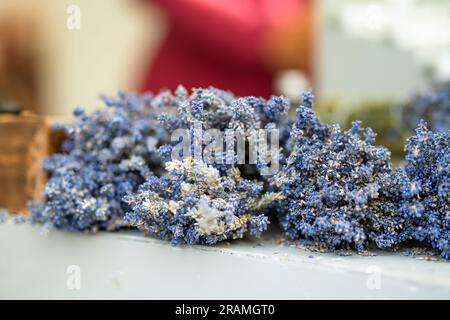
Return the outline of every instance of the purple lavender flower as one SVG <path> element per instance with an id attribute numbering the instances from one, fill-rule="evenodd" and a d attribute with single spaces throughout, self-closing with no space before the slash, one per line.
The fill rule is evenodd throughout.
<path id="1" fill-rule="evenodd" d="M 450 259 L 450 130 L 438 132 L 429 131 L 425 122 L 421 121 L 415 131 L 415 135 L 409 138 L 405 149 L 407 153 L 406 158 L 407 163 L 400 173 L 402 182 L 401 186 L 402 198 L 399 211 L 406 221 L 403 232 L 405 238 L 429 242 L 445 259 Z"/>
<path id="2" fill-rule="evenodd" d="M 180 86 L 173 96 L 168 90 L 155 99 L 162 108 L 169 107 L 175 107 L 177 111 L 164 113 L 159 116 L 161 124 L 167 131 L 171 133 L 178 129 L 188 129 L 191 133 L 191 141 L 194 142 L 194 129 L 196 125 L 202 130 L 216 129 L 223 133 L 229 129 L 248 135 L 249 130 L 254 130 L 274 127 L 281 130 L 280 144 L 283 148 L 289 136 L 287 114 L 291 104 L 287 98 L 273 96 L 267 100 L 255 97 L 235 97 L 232 93 L 211 87 L 194 89 L 190 95 L 184 87 Z M 160 148 L 161 157 L 166 161 L 170 161 L 173 147 L 178 141 L 165 145 Z M 253 178 L 259 174 L 257 166 L 246 165 L 241 167 L 245 176 Z M 214 163 L 216 167 L 222 170 L 230 169 L 230 166 L 224 166 L 219 163 Z M 190 156 L 194 156 L 193 146 Z M 203 150 L 206 145 L 201 145 Z"/>
<path id="3" fill-rule="evenodd" d="M 305 92 L 295 120 L 287 118 L 290 102 L 282 97 L 273 97 L 268 100 L 254 97 L 234 97 L 232 93 L 213 88 L 194 89 L 191 95 L 181 85 L 174 94 L 166 91 L 154 96 L 119 93 L 117 98 L 103 97 L 106 108 L 88 115 L 80 108 L 75 109 L 76 122 L 66 128 L 68 138 L 63 145 L 64 153 L 52 155 L 44 162 L 44 169 L 49 175 L 42 203 L 31 203 L 31 221 L 58 228 L 74 231 L 112 230 L 122 226 L 133 226 L 150 235 L 179 244 L 215 244 L 221 241 L 242 238 L 246 233 L 258 237 L 269 225 L 267 213 L 271 206 L 276 206 L 281 226 L 288 237 L 322 249 L 337 250 L 353 247 L 362 252 L 373 244 L 382 249 L 392 249 L 405 240 L 428 241 L 445 259 L 450 259 L 450 130 L 432 133 L 422 121 L 406 146 L 406 166 L 393 170 L 389 150 L 374 145 L 376 134 L 369 128 L 362 128 L 360 122 L 354 122 L 351 129 L 343 132 L 338 125 L 328 125 L 321 122 L 313 110 L 313 94 Z M 187 129 L 193 139 L 198 123 L 202 130 L 215 129 L 223 132 L 230 128 L 244 133 L 250 130 L 276 127 L 280 129 L 280 145 L 288 152 L 278 160 L 284 165 L 281 172 L 268 180 L 272 193 L 263 188 L 265 181 L 258 175 L 262 162 L 252 166 L 215 163 L 210 166 L 192 157 L 194 149 L 181 161 L 169 159 L 177 141 L 169 141 L 169 135 L 177 129 Z M 440 91 L 432 100 L 448 107 L 448 96 Z M 445 120 L 445 107 L 443 113 L 439 117 Z M 202 141 L 200 151 L 204 151 L 205 145 Z"/>
<path id="4" fill-rule="evenodd" d="M 215 129 L 223 133 L 230 129 L 246 134 L 250 130 L 262 129 L 282 123 L 290 106 L 289 100 L 279 97 L 273 97 L 268 100 L 254 97 L 236 98 L 231 93 L 210 87 L 206 89 L 194 89 L 190 96 L 186 89 L 180 86 L 173 95 L 168 91 L 157 96 L 154 101 L 160 108 L 173 107 L 177 111 L 164 113 L 158 116 L 162 126 L 171 133 L 178 129 L 186 129 L 191 140 L 189 155 L 183 154 L 184 161 L 171 159 L 174 148 L 179 141 L 174 141 L 159 148 L 161 157 L 167 162 L 168 175 L 160 178 L 153 177 L 139 188 L 138 193 L 126 196 L 124 201 L 134 209 L 126 214 L 127 222 L 143 230 L 148 234 L 170 241 L 174 244 L 182 243 L 193 244 L 199 243 L 212 244 L 228 239 L 240 238 L 248 229 L 251 235 L 258 236 L 265 230 L 269 222 L 264 213 L 275 195 L 269 193 L 261 198 L 263 188 L 261 182 L 246 180 L 240 175 L 254 179 L 257 174 L 258 166 L 237 166 L 233 163 L 214 162 L 209 166 L 195 157 L 195 144 L 199 145 L 202 154 L 206 147 L 205 141 L 196 140 L 196 129 L 204 130 Z M 226 154 L 219 154 L 223 159 L 228 159 Z"/>
<path id="5" fill-rule="evenodd" d="M 397 182 L 392 176 L 392 169 L 389 150 L 374 146 L 375 134 L 370 128 L 362 129 L 360 122 L 354 122 L 350 130 L 342 132 L 338 125 L 323 124 L 312 110 L 313 96 L 310 91 L 303 95 L 303 102 L 297 110 L 297 119 L 293 127 L 291 136 L 292 152 L 287 159 L 286 164 L 272 182 L 273 186 L 283 194 L 284 198 L 278 205 L 280 223 L 289 238 L 329 250 L 345 249 L 353 246 L 359 251 L 365 251 L 371 242 L 375 242 L 378 247 L 385 249 L 393 246 L 400 242 L 399 233 L 401 222 L 395 215 L 395 206 Z"/>
<path id="6" fill-rule="evenodd" d="M 260 214 L 265 206 L 264 200 L 260 197 L 263 189 L 260 184 L 243 179 L 236 168 L 230 168 L 226 175 L 221 175 L 217 169 L 202 162 L 196 161 L 192 158 L 187 158 L 182 161 L 176 160 L 166 163 L 168 174 L 159 178 L 151 175 L 145 184 L 140 186 L 138 192 L 130 194 L 124 197 L 124 202 L 133 210 L 126 213 L 125 219 L 128 224 L 136 227 L 149 235 L 169 241 L 174 245 L 182 243 L 191 245 L 196 244 L 205 244 L 212 245 L 221 241 L 242 238 L 247 231 L 256 236 L 266 229 L 269 222 L 266 216 Z"/>
<path id="7" fill-rule="evenodd" d="M 42 223 L 58 228 L 74 231 L 105 229 L 111 230 L 123 225 L 122 216 L 128 208 L 120 199 L 125 195 L 136 190 L 152 174 L 161 172 L 161 162 L 156 148 L 168 137 L 157 126 L 157 115 L 160 111 L 152 103 L 153 96 L 149 95 L 138 96 L 131 94 L 119 93 L 118 98 L 102 98 L 107 107 L 88 115 L 80 108 L 75 109 L 74 114 L 77 120 L 66 128 L 68 139 L 63 145 L 64 153 L 50 156 L 44 163 L 44 169 L 49 175 L 49 180 L 45 188 L 43 203 L 34 203 L 30 205 L 32 222 Z"/>

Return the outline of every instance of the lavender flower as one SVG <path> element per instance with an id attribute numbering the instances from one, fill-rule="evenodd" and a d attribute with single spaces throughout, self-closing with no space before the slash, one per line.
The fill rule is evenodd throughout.
<path id="1" fill-rule="evenodd" d="M 305 92 L 295 120 L 287 118 L 290 102 L 282 97 L 273 97 L 268 100 L 254 97 L 234 97 L 231 93 L 214 88 L 196 89 L 190 94 L 181 85 L 174 94 L 166 90 L 156 96 L 119 93 L 117 98 L 103 97 L 106 108 L 88 115 L 81 108 L 74 111 L 76 122 L 66 128 L 68 137 L 63 146 L 63 153 L 51 156 L 44 162 L 44 169 L 49 175 L 43 203 L 31 203 L 31 221 L 71 231 L 113 230 L 123 226 L 135 227 L 147 234 L 177 244 L 215 244 L 222 241 L 241 238 L 246 234 L 257 237 L 267 228 L 269 221 L 267 214 L 272 205 L 277 208 L 281 227 L 289 238 L 325 250 L 346 250 L 354 246 L 361 253 L 373 244 L 382 249 L 393 249 L 406 240 L 428 241 L 445 259 L 450 259 L 450 130 L 432 133 L 422 121 L 406 145 L 407 163 L 404 167 L 393 170 L 388 149 L 374 145 L 376 134 L 356 120 L 349 131 L 342 131 L 338 125 L 328 125 L 321 122 L 313 110 L 313 94 Z M 252 166 L 217 163 L 209 165 L 193 157 L 195 149 L 193 145 L 182 161 L 170 159 L 176 142 L 170 142 L 169 135 L 178 129 L 186 129 L 195 144 L 197 125 L 201 130 L 216 129 L 223 132 L 230 128 L 247 134 L 250 130 L 280 128 L 280 144 L 288 153 L 279 159 L 284 168 L 275 176 L 263 181 L 258 175 L 262 162 Z M 203 140 L 199 145 L 202 154 L 206 146 Z M 0 221 L 6 218 L 0 209 Z M 267 192 L 267 181 L 273 192 Z M 440 95 L 438 101 L 446 101 Z"/>
<path id="2" fill-rule="evenodd" d="M 196 244 L 214 244 L 223 240 L 241 238 L 247 231 L 254 236 L 259 236 L 267 227 L 269 220 L 264 214 L 267 208 L 278 195 L 269 193 L 262 197 L 263 185 L 255 180 L 251 181 L 240 176 L 244 173 L 248 177 L 255 178 L 258 166 L 237 166 L 228 162 L 217 162 L 207 165 L 195 157 L 195 144 L 199 145 L 202 155 L 206 146 L 205 141 L 197 141 L 196 130 L 204 130 L 215 129 L 223 133 L 230 129 L 246 134 L 251 130 L 266 128 L 282 123 L 291 105 L 287 99 L 275 96 L 268 100 L 254 97 L 235 98 L 231 93 L 210 87 L 206 89 L 194 89 L 191 95 L 181 85 L 174 94 L 168 91 L 156 96 L 153 103 L 161 108 L 171 108 L 171 112 L 163 113 L 159 116 L 160 123 L 170 134 L 178 129 L 187 129 L 191 139 L 190 154 L 184 156 L 182 161 L 171 159 L 173 149 L 178 141 L 161 146 L 159 150 L 161 156 L 166 162 L 168 175 L 160 178 L 152 177 L 140 187 L 137 193 L 126 196 L 124 200 L 133 210 L 127 213 L 126 220 L 131 225 L 136 226 L 147 234 L 171 241 L 174 245 L 179 243 Z M 228 156 L 223 152 L 222 160 Z"/>
<path id="3" fill-rule="evenodd" d="M 403 232 L 405 238 L 429 242 L 445 259 L 450 259 L 450 130 L 439 132 L 433 132 L 429 131 L 425 122 L 421 121 L 415 131 L 415 135 L 409 138 L 405 148 L 407 164 L 398 173 L 402 182 L 401 186 L 402 196 L 399 211 L 406 221 Z"/>
<path id="4" fill-rule="evenodd" d="M 190 96 L 188 91 L 180 85 L 173 96 L 169 91 L 161 93 L 153 102 L 163 108 L 176 108 L 178 114 L 165 113 L 160 116 L 161 123 L 171 132 L 179 128 L 189 128 L 193 126 L 196 121 L 201 121 L 203 130 L 214 128 L 219 130 L 232 129 L 241 129 L 243 130 L 264 128 L 268 123 L 277 123 L 285 117 L 290 107 L 290 103 L 288 99 L 280 97 L 274 96 L 267 100 L 262 98 L 248 97 L 236 98 L 231 92 L 225 91 L 211 87 L 207 88 L 195 88 Z"/>
<path id="5" fill-rule="evenodd" d="M 399 233 L 401 222 L 395 215 L 396 185 L 397 181 L 392 178 L 392 169 L 389 150 L 374 146 L 375 134 L 370 128 L 362 129 L 360 122 L 354 122 L 350 130 L 342 132 L 338 125 L 322 124 L 312 109 L 313 97 L 311 91 L 303 95 L 303 102 L 297 110 L 297 119 L 292 130 L 291 141 L 293 149 L 283 169 L 272 181 L 272 185 L 283 194 L 284 200 L 280 201 L 278 207 L 280 224 L 290 239 L 302 239 L 305 243 L 328 250 L 345 249 L 352 246 L 359 251 L 365 251 L 372 240 L 381 248 L 389 248 L 400 242 Z"/>
<path id="6" fill-rule="evenodd" d="M 261 196 L 263 189 L 260 184 L 243 179 L 236 168 L 229 169 L 226 175 L 221 175 L 217 169 L 202 162 L 196 161 L 192 158 L 187 158 L 182 161 L 176 160 L 166 163 L 168 174 L 159 178 L 152 175 L 139 189 L 137 193 L 124 196 L 124 202 L 133 209 L 126 213 L 125 219 L 129 225 L 137 227 L 148 235 L 157 237 L 169 241 L 174 245 L 182 243 L 191 245 L 196 244 L 205 244 L 212 245 L 224 240 L 241 238 L 250 229 L 251 235 L 258 236 L 267 227 L 269 220 L 262 213 L 265 203 Z"/>
<path id="7" fill-rule="evenodd" d="M 89 115 L 79 108 L 74 111 L 76 119 L 75 123 L 66 127 L 68 138 L 63 145 L 64 153 L 50 156 L 44 163 L 44 169 L 49 175 L 49 180 L 45 188 L 43 203 L 34 203 L 30 205 L 32 221 L 71 231 L 94 231 L 98 229 L 114 229 L 123 225 L 122 216 L 128 208 L 121 200 L 124 195 L 137 190 L 138 186 L 154 173 L 162 170 L 157 148 L 166 136 L 157 126 L 157 107 L 152 106 L 152 95 L 140 96 L 120 93 L 118 98 L 103 97 L 103 100 L 107 107 Z"/>
<path id="8" fill-rule="evenodd" d="M 235 97 L 232 93 L 211 87 L 206 89 L 200 88 L 194 89 L 191 95 L 180 85 L 173 96 L 170 92 L 165 92 L 155 99 L 162 108 L 175 107 L 177 111 L 164 113 L 159 116 L 160 123 L 167 131 L 171 133 L 178 129 L 190 129 L 192 144 L 195 140 L 194 130 L 198 125 L 200 130 L 216 129 L 223 133 L 228 129 L 242 133 L 244 137 L 249 137 L 249 131 L 253 130 L 276 127 L 281 129 L 281 137 L 280 146 L 284 146 L 289 136 L 286 124 L 288 119 L 286 117 L 291 104 L 287 98 L 273 96 L 268 100 L 255 97 Z M 166 161 L 170 161 L 173 148 L 178 141 L 174 143 L 165 145 L 160 148 L 161 157 Z M 251 167 L 247 165 L 241 167 L 247 177 L 253 177 L 258 174 L 256 166 Z M 227 170 L 231 166 L 224 166 L 219 163 L 212 164 L 221 170 Z M 190 156 L 194 156 L 194 151 L 192 146 Z M 202 149 L 206 148 L 204 143 Z"/>

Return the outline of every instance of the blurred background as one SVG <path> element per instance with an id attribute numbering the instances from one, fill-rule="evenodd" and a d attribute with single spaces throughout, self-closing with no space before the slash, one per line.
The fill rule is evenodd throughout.
<path id="1" fill-rule="evenodd" d="M 284 94 L 296 100 L 305 88 L 314 87 L 320 113 L 324 119 L 345 124 L 360 109 L 376 109 L 377 117 L 369 113 L 366 117 L 376 122 L 393 109 L 389 106 L 407 102 L 410 97 L 450 78 L 450 2 L 446 0 L 283 0 L 216 1 L 200 0 L 95 0 L 1 0 L 0 5 L 0 100 L 4 109 L 19 104 L 24 108 L 45 115 L 67 115 L 78 104 L 91 110 L 99 106 L 98 94 L 115 94 L 119 89 L 135 91 L 174 89 L 179 82 L 187 87 L 212 85 L 231 90 L 240 95 L 257 95 Z"/>

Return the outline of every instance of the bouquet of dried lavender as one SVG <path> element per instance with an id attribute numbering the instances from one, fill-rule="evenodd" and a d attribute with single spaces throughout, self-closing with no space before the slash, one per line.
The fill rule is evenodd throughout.
<path id="1" fill-rule="evenodd" d="M 179 86 L 174 96 L 169 92 L 161 93 L 156 100 L 162 108 L 169 107 L 175 107 L 177 113 L 162 113 L 159 118 L 162 126 L 170 133 L 174 133 L 181 129 L 189 130 L 182 136 L 189 139 L 189 149 L 183 157 L 192 156 L 198 159 L 194 145 L 200 146 L 200 157 L 202 157 L 210 142 L 216 136 L 208 137 L 196 135 L 196 131 L 206 132 L 216 130 L 222 134 L 220 143 L 224 143 L 216 153 L 215 161 L 209 162 L 220 170 L 226 170 L 231 167 L 227 164 L 243 164 L 238 161 L 239 145 L 241 138 L 248 141 L 242 146 L 247 149 L 243 151 L 240 158 L 244 163 L 249 153 L 248 142 L 254 133 L 263 129 L 267 130 L 280 129 L 276 141 L 282 149 L 285 145 L 289 136 L 289 128 L 286 124 L 290 103 L 286 98 L 274 96 L 267 100 L 254 97 L 235 97 L 232 93 L 211 87 L 206 89 L 200 88 L 194 89 L 190 95 L 184 87 Z M 253 178 L 261 172 L 261 159 L 257 156 L 252 166 L 247 162 L 239 167 L 246 176 Z M 167 161 L 173 158 L 175 146 L 180 142 L 178 140 L 160 147 L 161 156 Z M 229 134 L 231 132 L 232 156 L 226 153 Z"/>
<path id="2" fill-rule="evenodd" d="M 138 186 L 154 173 L 161 171 L 161 164 L 157 149 L 167 135 L 157 124 L 158 109 L 152 103 L 153 96 L 149 95 L 140 96 L 120 93 L 118 98 L 104 98 L 105 108 L 91 114 L 87 114 L 79 108 L 74 111 L 76 123 L 67 125 L 66 131 L 69 138 L 63 144 L 64 153 L 51 155 L 44 163 L 44 169 L 49 175 L 49 180 L 45 188 L 43 203 L 34 203 L 30 205 L 32 221 L 45 224 L 49 226 L 74 231 L 94 231 L 98 229 L 114 229 L 123 225 L 123 213 L 129 208 L 121 200 L 124 195 L 137 190 Z"/>
<path id="3" fill-rule="evenodd" d="M 397 174 L 401 183 L 402 196 L 399 208 L 399 214 L 403 216 L 406 221 L 403 231 L 403 238 L 429 242 L 445 259 L 450 259 L 450 130 L 439 132 L 433 132 L 429 131 L 425 122 L 421 121 L 415 131 L 415 135 L 409 138 L 405 150 L 407 154 L 406 159 L 407 163 Z"/>
<path id="4" fill-rule="evenodd" d="M 374 146 L 375 134 L 370 128 L 362 129 L 359 122 L 354 122 L 350 130 L 342 132 L 338 125 L 322 124 L 312 109 L 313 97 L 310 91 L 303 95 L 303 102 L 297 110 L 297 120 L 292 130 L 291 141 L 293 148 L 285 166 L 273 180 L 272 185 L 283 194 L 284 200 L 280 201 L 278 207 L 280 224 L 290 239 L 301 240 L 308 245 L 312 245 L 322 250 L 333 250 L 354 247 L 360 252 L 366 250 L 372 240 L 381 248 L 389 248 L 400 242 L 399 233 L 402 221 L 396 215 L 396 192 L 398 181 L 392 178 L 392 169 L 389 150 Z"/>
<path id="5" fill-rule="evenodd" d="M 214 244 L 224 240 L 241 238 L 247 233 L 257 237 L 270 223 L 266 215 L 269 207 L 275 203 L 278 210 L 280 223 L 289 238 L 327 251 L 353 247 L 362 252 L 373 243 L 382 249 L 394 248 L 401 242 L 411 239 L 428 242 L 446 258 L 450 258 L 449 204 L 450 164 L 449 130 L 433 134 L 422 122 L 407 143 L 406 166 L 393 171 L 388 150 L 374 145 L 376 135 L 370 128 L 362 129 L 360 122 L 354 122 L 350 130 L 342 132 L 339 126 L 323 124 L 312 110 L 313 97 L 310 91 L 305 94 L 292 127 L 287 116 L 290 104 L 286 98 L 274 97 L 268 100 L 252 97 L 235 98 L 231 93 L 214 88 L 196 89 L 190 95 L 181 85 L 174 94 L 167 90 L 156 96 L 119 94 L 118 98 L 103 98 L 107 107 L 90 115 L 79 109 L 75 110 L 76 122 L 66 128 L 69 138 L 64 144 L 64 152 L 50 157 L 45 161 L 44 169 L 50 177 L 44 192 L 44 203 L 31 203 L 31 220 L 58 228 L 76 231 L 112 230 L 121 226 L 134 226 L 150 235 L 179 244 Z M 254 131 L 279 129 L 279 145 L 289 151 L 287 159 L 278 150 L 270 160 L 283 165 L 282 171 L 272 177 L 261 179 L 266 159 L 257 158 L 254 164 L 248 165 L 251 141 Z M 258 155 L 275 151 L 258 141 Z M 268 180 L 274 192 L 268 192 L 263 186 Z M 188 141 L 187 148 L 179 148 L 180 139 Z M 228 146 L 231 140 L 231 154 Z M 244 163 L 235 162 L 240 158 Z"/>
<path id="6" fill-rule="evenodd" d="M 261 185 L 242 178 L 238 169 L 234 167 L 229 169 L 225 175 L 221 175 L 219 171 L 214 167 L 190 158 L 186 158 L 182 161 L 176 160 L 166 163 L 168 174 L 159 178 L 155 176 L 151 176 L 146 183 L 140 186 L 138 192 L 134 194 L 127 195 L 123 200 L 133 209 L 124 216 L 128 224 L 137 227 L 148 235 L 153 236 L 169 241 L 174 245 L 181 243 L 190 244 L 205 244 L 212 245 L 224 240 L 242 238 L 245 232 L 249 231 L 251 235 L 258 236 L 264 231 L 269 223 L 268 218 L 262 213 L 266 204 L 261 197 L 263 189 Z"/>
<path id="7" fill-rule="evenodd" d="M 134 209 L 126 215 L 127 222 L 151 235 L 170 241 L 174 244 L 182 243 L 193 244 L 214 244 L 223 240 L 241 238 L 247 230 L 252 236 L 258 236 L 269 224 L 268 218 L 264 215 L 269 204 L 278 196 L 271 193 L 263 194 L 263 187 L 261 182 L 256 181 L 255 175 L 246 173 L 253 180 L 243 179 L 241 170 L 245 170 L 249 166 L 236 164 L 239 151 L 244 151 L 244 161 L 248 153 L 237 146 L 240 138 L 246 139 L 256 130 L 272 128 L 281 122 L 289 108 L 289 100 L 275 96 L 268 100 L 252 97 L 236 98 L 230 93 L 215 88 L 201 89 L 194 89 L 191 96 L 181 85 L 173 96 L 170 92 L 161 93 L 154 101 L 162 108 L 174 107 L 176 112 L 161 114 L 159 118 L 163 127 L 170 133 L 180 133 L 179 137 L 188 140 L 187 147 L 176 151 L 180 141 L 176 139 L 160 148 L 161 156 L 167 161 L 166 168 L 169 174 L 160 178 L 152 177 L 140 187 L 138 193 L 125 196 L 124 201 Z M 205 154 L 211 143 L 216 141 L 213 161 L 206 161 Z M 225 148 L 231 140 L 231 156 Z M 216 139 L 211 141 L 206 136 Z M 260 168 L 255 165 L 252 169 Z"/>
<path id="8" fill-rule="evenodd" d="M 214 128 L 219 130 L 232 129 L 243 129 L 243 130 L 264 128 L 268 123 L 278 123 L 284 119 L 290 107 L 290 101 L 286 98 L 273 96 L 268 100 L 251 96 L 247 97 L 236 97 L 230 92 L 211 87 L 207 88 L 195 88 L 191 95 L 184 87 L 179 86 L 173 96 L 169 91 L 163 92 L 154 99 L 154 103 L 159 105 L 162 108 L 177 108 L 177 114 L 163 113 L 160 117 L 161 123 L 171 132 L 179 128 L 188 128 L 193 126 L 195 122 L 200 121 L 204 130 Z"/>

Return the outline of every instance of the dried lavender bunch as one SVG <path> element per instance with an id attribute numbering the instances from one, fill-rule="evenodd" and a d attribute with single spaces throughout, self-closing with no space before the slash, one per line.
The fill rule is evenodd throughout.
<path id="1" fill-rule="evenodd" d="M 187 157 L 182 161 L 176 160 L 166 163 L 168 174 L 159 178 L 152 175 L 139 189 L 137 193 L 124 196 L 124 202 L 133 209 L 125 215 L 127 223 L 142 230 L 148 235 L 157 237 L 169 241 L 174 245 L 182 243 L 191 245 L 196 244 L 205 244 L 212 245 L 224 240 L 241 238 L 247 232 L 256 237 L 266 229 L 269 222 L 262 209 L 266 205 L 265 201 L 272 201 L 269 195 L 261 199 L 262 185 L 242 178 L 239 171 L 235 168 L 230 168 L 224 176 L 214 167 Z"/>
<path id="2" fill-rule="evenodd" d="M 375 134 L 370 128 L 362 129 L 359 122 L 354 122 L 350 130 L 342 132 L 339 126 L 323 124 L 312 109 L 313 105 L 313 96 L 311 92 L 304 93 L 302 104 L 297 110 L 297 119 L 292 131 L 291 140 L 294 146 L 286 164 L 271 184 L 283 194 L 284 200 L 280 201 L 278 207 L 280 224 L 290 239 L 297 240 L 301 239 L 306 244 L 324 250 L 334 250 L 354 247 L 359 251 L 367 250 L 370 242 L 374 242 L 382 249 L 394 246 L 401 241 L 399 234 L 401 223 L 395 215 L 395 207 L 397 181 L 391 177 L 392 171 L 389 150 L 374 146 Z"/>
<path id="3" fill-rule="evenodd" d="M 268 100 L 251 96 L 247 97 L 236 97 L 230 92 L 211 87 L 207 88 L 194 88 L 191 95 L 184 87 L 179 86 L 173 96 L 168 90 L 160 94 L 155 100 L 154 104 L 159 104 L 161 108 L 174 107 L 177 109 L 177 114 L 164 113 L 160 117 L 161 123 L 171 132 L 179 128 L 191 128 L 197 120 L 203 124 L 203 130 L 214 128 L 219 130 L 232 129 L 243 129 L 243 130 L 264 128 L 268 123 L 277 123 L 285 117 L 290 107 L 290 101 L 286 98 L 273 96 Z"/>
<path id="4" fill-rule="evenodd" d="M 94 231 L 98 229 L 114 229 L 123 225 L 123 213 L 129 208 L 121 200 L 124 195 L 136 191 L 139 185 L 152 174 L 161 170 L 159 156 L 157 149 L 165 137 L 165 132 L 158 127 L 157 115 L 159 111 L 152 103 L 153 96 L 149 95 L 137 96 L 137 95 L 120 93 L 118 98 L 102 98 L 107 107 L 88 115 L 81 108 L 74 111 L 76 122 L 65 127 L 69 138 L 63 144 L 64 153 L 51 156 L 45 160 L 44 169 L 50 176 L 44 191 L 44 202 L 30 204 L 32 221 L 71 231 Z"/>
<path id="5" fill-rule="evenodd" d="M 421 121 L 415 131 L 415 135 L 409 138 L 405 150 L 407 163 L 398 173 L 402 182 L 401 189 L 403 198 L 398 212 L 407 220 L 403 232 L 405 238 L 429 242 L 445 259 L 450 259 L 450 130 L 439 132 L 433 132 L 429 131 L 425 122 Z"/>
<path id="6" fill-rule="evenodd" d="M 405 107 L 403 111 L 403 117 L 408 127 L 412 131 L 418 124 L 422 118 L 430 124 L 432 131 L 443 131 L 450 130 L 450 81 L 436 86 L 428 93 L 412 98 L 410 102 Z"/>
<path id="7" fill-rule="evenodd" d="M 283 148 L 289 136 L 289 131 L 286 125 L 288 121 L 286 117 L 290 106 L 289 100 L 282 97 L 273 96 L 267 100 L 255 97 L 235 97 L 232 93 L 211 87 L 194 89 L 190 95 L 184 87 L 179 86 L 174 95 L 168 91 L 159 95 L 156 100 L 162 108 L 171 107 L 176 107 L 176 113 L 162 113 L 159 118 L 162 125 L 168 132 L 172 133 L 178 129 L 191 129 L 191 137 L 194 142 L 193 131 L 195 126 L 199 124 L 201 130 L 217 129 L 222 132 L 231 129 L 245 134 L 252 130 L 268 128 L 280 128 L 280 144 Z M 171 153 L 175 144 L 168 144 L 160 148 L 161 155 L 167 161 L 171 160 Z M 221 166 L 215 162 L 214 166 L 221 170 L 226 170 L 230 166 Z M 248 166 L 240 169 L 249 169 Z M 189 156 L 193 156 L 193 152 Z"/>
<path id="8" fill-rule="evenodd" d="M 261 183 L 241 177 L 242 173 L 248 166 L 238 166 L 233 162 L 214 162 L 209 165 L 195 157 L 195 144 L 200 145 L 200 153 L 206 149 L 205 141 L 199 141 L 195 131 L 199 129 L 204 132 L 213 128 L 223 133 L 229 129 L 240 132 L 246 135 L 249 131 L 276 126 L 284 120 L 290 106 L 289 100 L 279 97 L 273 97 L 268 100 L 254 97 L 236 98 L 231 93 L 214 88 L 194 89 L 191 94 L 180 85 L 174 94 L 168 91 L 162 93 L 153 100 L 160 108 L 172 108 L 172 112 L 163 113 L 159 117 L 161 124 L 170 134 L 179 129 L 187 129 L 188 135 L 191 141 L 189 154 L 181 156 L 181 161 L 172 158 L 173 149 L 177 142 L 164 145 L 160 149 L 160 153 L 167 162 L 168 175 L 160 178 L 152 177 L 140 187 L 138 192 L 125 197 L 124 201 L 134 209 L 126 215 L 127 222 L 143 230 L 147 234 L 170 241 L 175 245 L 179 243 L 194 244 L 214 244 L 223 240 L 241 238 L 247 230 L 252 236 L 258 236 L 268 226 L 269 220 L 264 214 L 268 206 L 278 196 L 271 193 L 262 196 L 263 188 Z M 224 151 L 222 160 L 228 160 Z M 247 176 L 256 177 L 246 171 Z"/>

